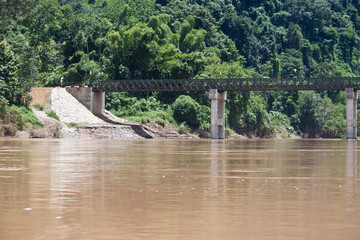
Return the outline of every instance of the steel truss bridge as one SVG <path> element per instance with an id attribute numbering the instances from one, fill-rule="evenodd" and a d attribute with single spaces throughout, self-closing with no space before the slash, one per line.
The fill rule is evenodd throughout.
<path id="1" fill-rule="evenodd" d="M 360 89 L 360 77 L 341 77 L 337 78 L 249 78 L 227 79 L 142 79 L 124 80 L 102 81 L 97 81 L 92 84 L 93 91 L 110 92 L 145 92 L 156 91 L 160 92 L 167 91 L 207 91 L 211 89 L 216 89 L 219 91 L 274 91 L 315 90 L 344 90 L 347 88 Z"/>

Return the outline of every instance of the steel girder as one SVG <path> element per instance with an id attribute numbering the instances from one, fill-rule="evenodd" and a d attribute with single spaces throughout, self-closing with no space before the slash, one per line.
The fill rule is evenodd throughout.
<path id="1" fill-rule="evenodd" d="M 94 91 L 115 92 L 132 92 L 161 91 L 206 91 L 210 89 L 217 89 L 220 91 L 278 91 L 283 90 L 287 91 L 298 90 L 342 90 L 346 88 L 360 89 L 360 78 L 344 77 L 342 78 L 251 78 L 229 79 L 145 79 L 124 80 L 104 81 L 97 81 L 92 84 Z"/>

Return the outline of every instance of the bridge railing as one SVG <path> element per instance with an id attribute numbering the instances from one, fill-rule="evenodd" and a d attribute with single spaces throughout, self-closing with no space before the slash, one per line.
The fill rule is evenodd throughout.
<path id="1" fill-rule="evenodd" d="M 346 78 L 251 78 L 229 79 L 146 79 L 126 80 L 100 81 L 94 82 L 92 85 L 95 90 L 107 92 L 117 92 L 146 91 L 206 91 L 210 89 L 215 89 L 227 91 L 263 91 L 294 90 L 341 90 L 347 88 L 351 88 L 360 89 L 360 78 L 353 78 L 350 77 Z"/>

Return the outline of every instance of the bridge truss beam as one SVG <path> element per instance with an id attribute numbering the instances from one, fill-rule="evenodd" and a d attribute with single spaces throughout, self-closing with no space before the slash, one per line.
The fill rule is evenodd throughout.
<path id="1" fill-rule="evenodd" d="M 346 90 L 347 111 L 346 122 L 347 120 L 346 139 L 357 139 L 357 92 L 360 88 L 360 77 L 342 77 L 340 78 L 251 78 L 229 79 L 147 79 L 104 81 L 97 81 L 92 84 L 93 91 L 98 92 L 150 92 L 155 91 L 159 92 L 164 91 L 209 91 L 212 108 L 212 138 L 224 138 L 223 128 L 225 130 L 224 120 L 221 113 L 226 99 L 226 91 L 286 91 L 309 90 Z M 220 94 L 225 92 L 225 96 Z M 223 97 L 223 100 L 218 100 Z"/>
<path id="2" fill-rule="evenodd" d="M 360 89 L 360 78 L 343 77 L 345 78 L 252 78 L 230 79 L 148 79 L 101 81 L 97 81 L 92 84 L 95 91 L 110 92 L 140 92 L 163 91 L 208 91 L 211 89 L 217 89 L 220 91 L 274 91 L 311 90 L 343 90 L 346 88 Z"/>

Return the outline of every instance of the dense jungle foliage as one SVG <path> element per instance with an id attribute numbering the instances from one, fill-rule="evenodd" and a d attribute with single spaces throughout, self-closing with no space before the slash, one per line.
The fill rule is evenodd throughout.
<path id="1" fill-rule="evenodd" d="M 232 78 L 255 77 L 325 77 L 356 76 L 360 75 L 360 0 L 211 0 L 6 0 L 0 2 L 0 95 L 3 102 L 19 105 L 23 102 L 28 86 L 54 86 L 60 84 L 60 77 L 64 78 L 64 84 L 78 83 L 89 84 L 98 79 L 106 80 L 144 78 Z M 252 134 L 261 137 L 271 136 L 277 133 L 288 134 L 294 132 L 312 137 L 342 137 L 345 130 L 345 101 L 343 91 L 294 92 L 229 92 L 226 106 L 227 126 L 236 132 Z M 154 93 L 145 94 L 107 93 L 107 109 L 122 117 L 128 117 L 140 121 L 157 121 L 161 123 L 167 120 L 178 126 L 200 130 L 205 133 L 209 131 L 209 106 L 208 93 Z"/>

